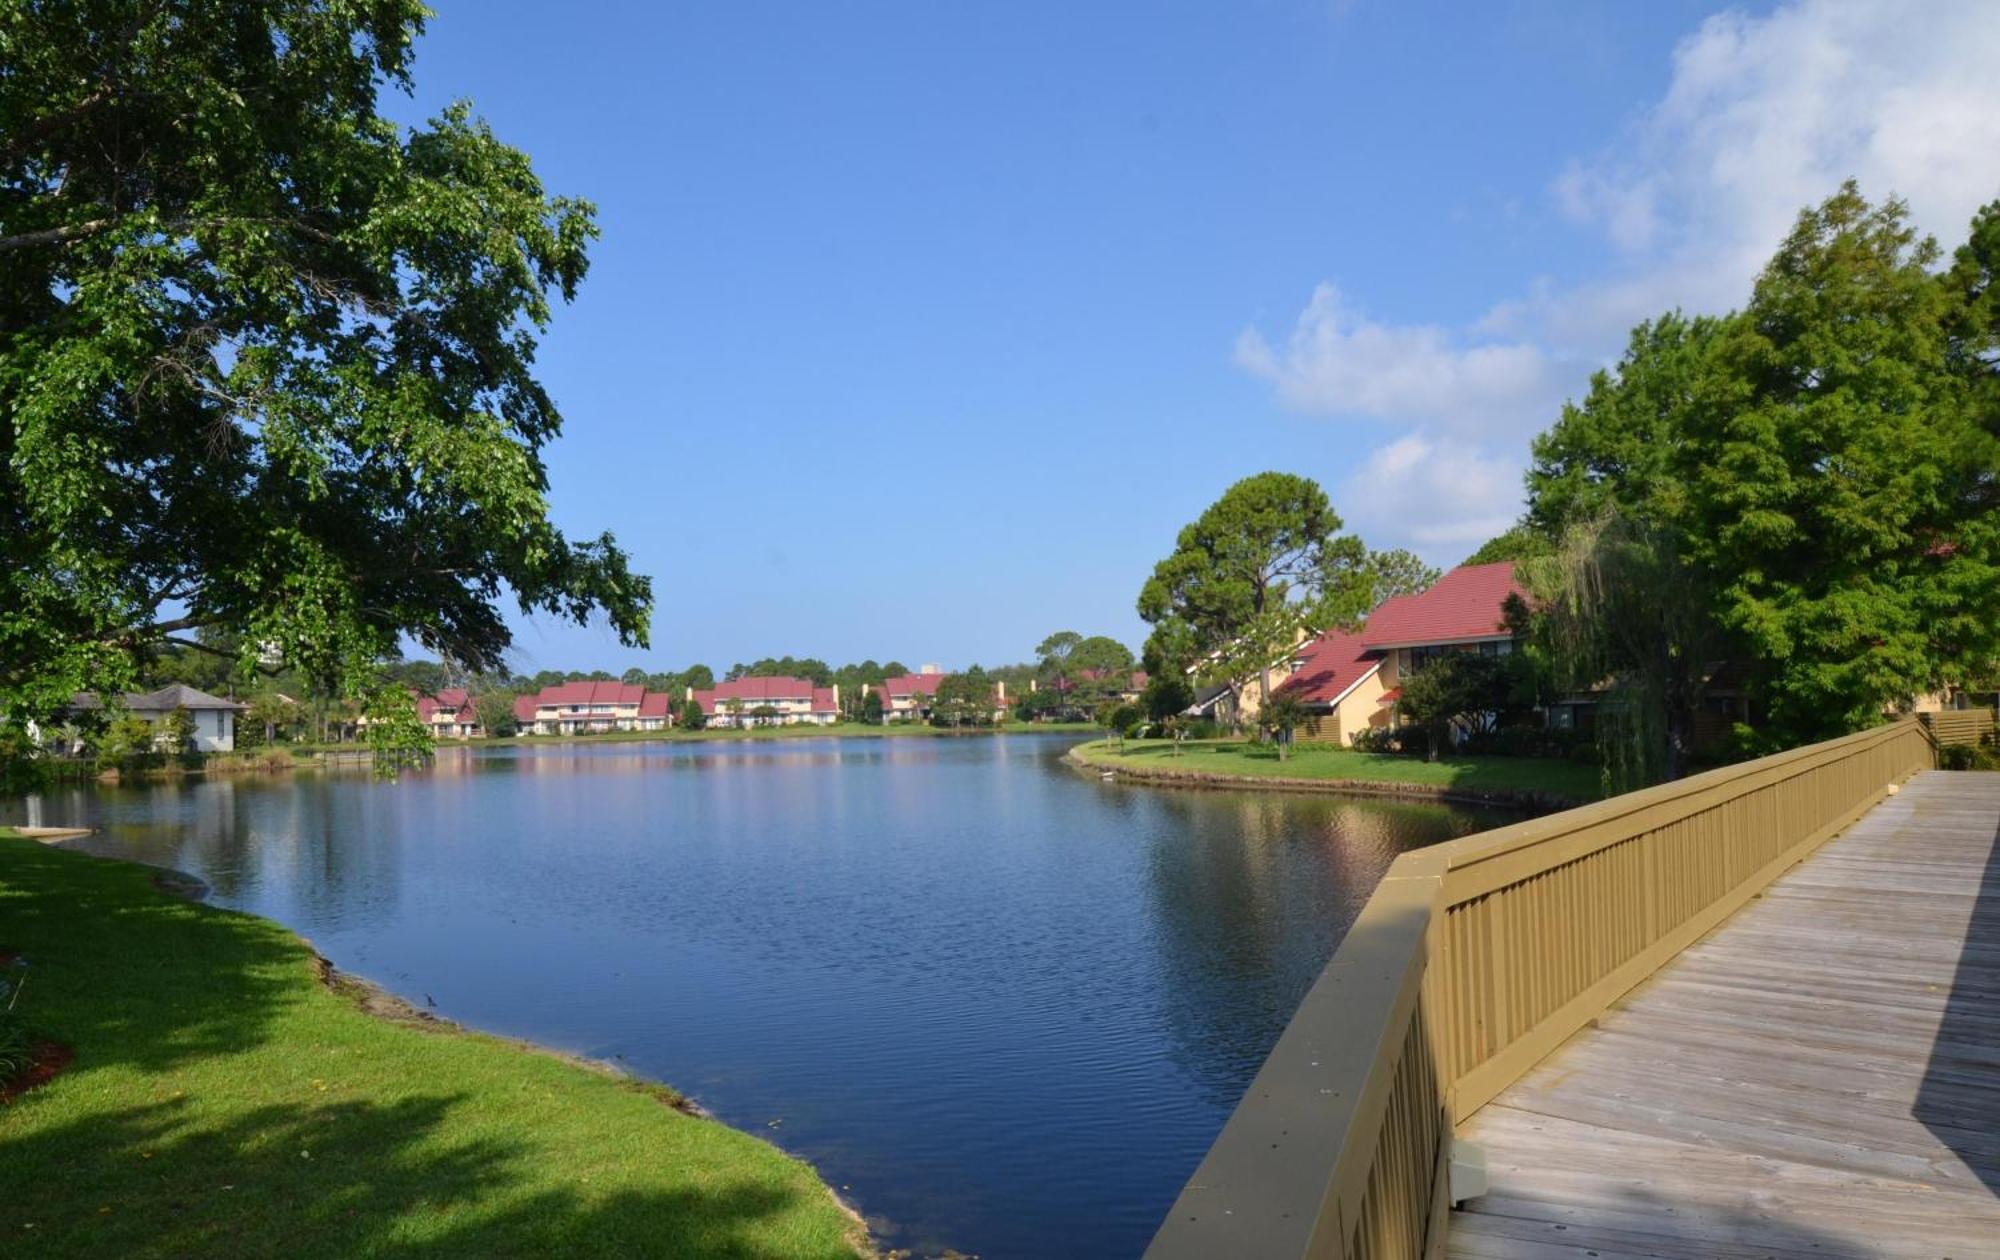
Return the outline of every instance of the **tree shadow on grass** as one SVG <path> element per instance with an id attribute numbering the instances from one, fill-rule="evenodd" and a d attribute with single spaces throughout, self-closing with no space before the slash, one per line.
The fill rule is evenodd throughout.
<path id="1" fill-rule="evenodd" d="M 1913 1107 L 1912 1115 L 1958 1156 L 1991 1193 L 2000 1196 L 2000 1058 L 2000 828 L 1996 834 L 1985 863 L 1950 992 Z M 1986 775 L 1986 779 L 2000 784 L 2000 775 Z"/>
<path id="2" fill-rule="evenodd" d="M 586 1181 L 534 1166 L 527 1148 L 512 1141 L 447 1137 L 446 1114 L 468 1101 L 460 1096 L 424 1096 L 390 1102 L 268 1107 L 224 1120 L 204 1119 L 186 1099 L 171 1099 L 0 1141 L 0 1183 L 10 1186 L 0 1220 L 0 1251 L 12 1256 L 659 1256 L 852 1256 L 822 1239 L 787 1248 L 773 1220 L 801 1205 L 797 1189 L 722 1175 L 683 1187 L 591 1193 Z"/>
<path id="3" fill-rule="evenodd" d="M 262 1043 L 277 1012 L 303 998 L 314 961 L 311 951 L 292 933 L 263 919 L 191 903 L 157 888 L 153 869 L 0 837 L 0 946 L 30 960 L 22 1000 L 35 1027 L 78 1048 L 78 1069 L 124 1064 L 153 1072 Z"/>

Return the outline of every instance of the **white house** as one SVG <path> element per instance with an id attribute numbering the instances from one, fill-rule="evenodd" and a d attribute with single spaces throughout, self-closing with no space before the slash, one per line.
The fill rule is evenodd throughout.
<path id="1" fill-rule="evenodd" d="M 122 700 L 124 710 L 158 729 L 176 709 L 187 709 L 194 721 L 194 739 L 196 750 L 202 752 L 233 752 L 237 716 L 247 706 L 214 696 L 187 685 L 175 683 L 151 692 L 125 695 Z M 79 693 L 71 702 L 73 710 L 93 710 L 102 707 L 99 700 L 93 693 Z"/>

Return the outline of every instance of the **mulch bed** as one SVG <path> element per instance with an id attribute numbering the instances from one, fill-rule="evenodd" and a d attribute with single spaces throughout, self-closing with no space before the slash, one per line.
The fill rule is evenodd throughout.
<path id="1" fill-rule="evenodd" d="M 70 1047 L 53 1041 L 39 1041 L 33 1048 L 33 1061 L 26 1070 L 0 1085 L 0 1105 L 11 1104 L 15 1098 L 55 1077 L 74 1059 L 74 1052 Z"/>

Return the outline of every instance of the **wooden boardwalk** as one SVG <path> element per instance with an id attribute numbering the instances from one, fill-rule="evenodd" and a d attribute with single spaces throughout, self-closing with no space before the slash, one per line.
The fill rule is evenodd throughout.
<path id="1" fill-rule="evenodd" d="M 2000 1257 L 2000 823 L 2000 774 L 1925 772 L 1787 874 L 1470 1118 L 1459 1134 L 1487 1149 L 1492 1190 L 1452 1214 L 1446 1252 L 1458 1260 L 1690 1258 L 1800 1260 L 1807 1257 Z"/>

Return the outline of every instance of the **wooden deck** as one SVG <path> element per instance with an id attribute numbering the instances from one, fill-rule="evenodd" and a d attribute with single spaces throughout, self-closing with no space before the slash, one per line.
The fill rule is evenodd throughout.
<path id="1" fill-rule="evenodd" d="M 1961 1260 L 2000 1256 L 2000 774 L 1925 772 L 1786 875 L 1469 1119 L 1459 1134 L 1487 1149 L 1492 1190 L 1452 1214 L 1446 1252 L 1458 1260 L 1692 1258 L 1952 1257 Z"/>

